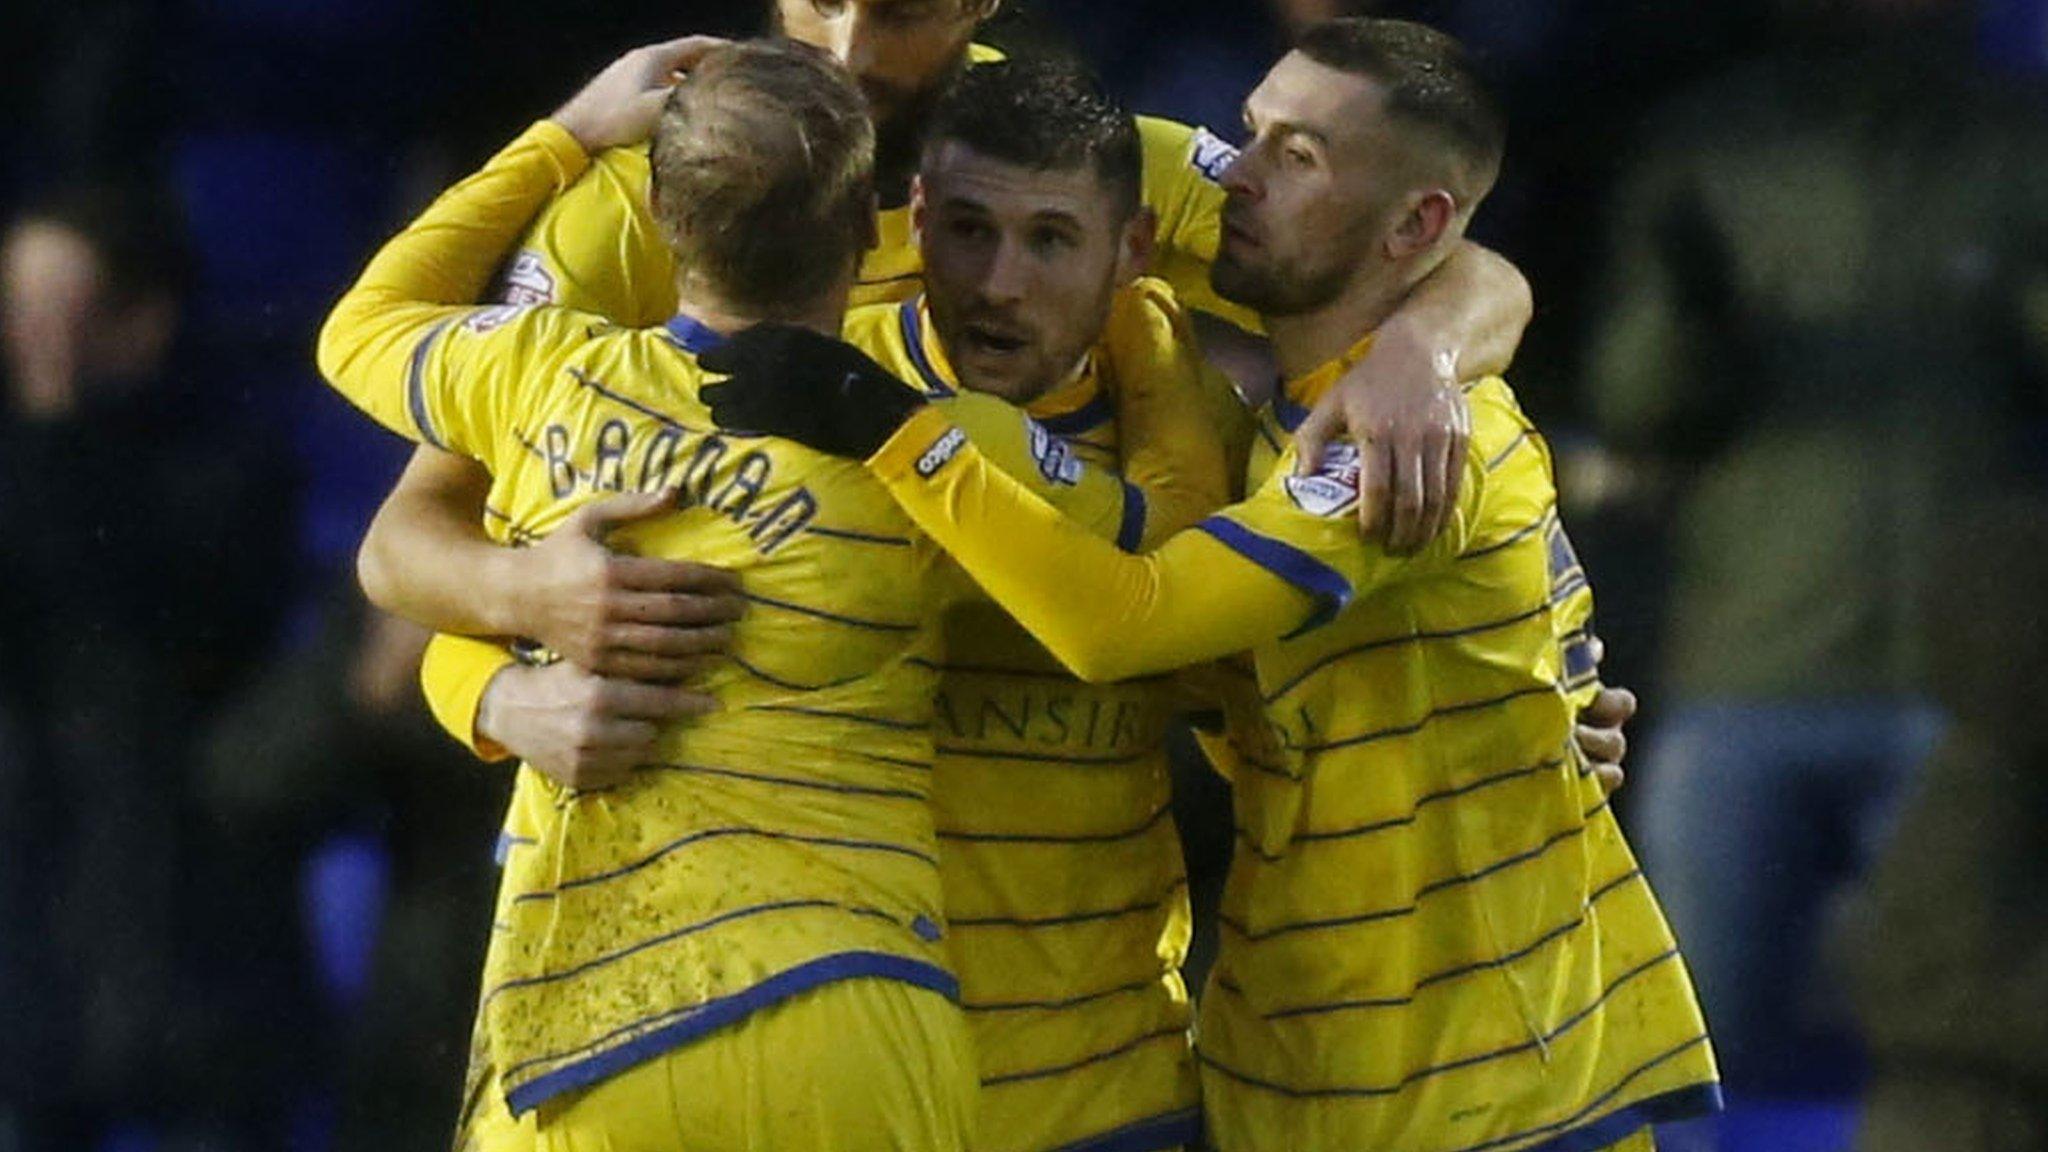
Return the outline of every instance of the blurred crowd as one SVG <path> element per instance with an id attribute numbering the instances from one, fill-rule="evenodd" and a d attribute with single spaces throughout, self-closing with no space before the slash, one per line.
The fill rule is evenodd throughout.
<path id="1" fill-rule="evenodd" d="M 1506 175 L 1474 233 L 1525 269 L 1539 305 L 1513 381 L 1558 448 L 1567 515 L 1599 589 L 1608 678 L 1644 696 L 1622 809 L 1697 978 L 1730 1088 L 1731 1115 L 1665 1141 L 1670 1148 L 2048 1149 L 2048 744 L 2037 719 L 2048 667 L 2048 0 L 1351 0 L 1013 0 L 988 39 L 1081 53 L 1134 108 L 1237 132 L 1239 101 L 1302 25 L 1358 10 L 1431 21 L 1472 45 L 1506 94 L 1514 123 Z M 489 857 L 509 776 L 466 759 L 427 719 L 414 680 L 424 634 L 369 609 L 352 583 L 352 550 L 403 453 L 319 385 L 309 355 L 319 318 L 381 236 L 625 46 L 682 31 L 756 32 L 764 6 L 749 0 L 599 0 L 574 10 L 528 0 L 31 0 L 0 12 L 14 126 L 0 172 L 0 1020 L 0 1150 L 441 1147 L 456 1104 L 494 875 Z M 1182 790 L 1193 871 L 1221 877 L 1220 789 L 1190 767 Z"/>

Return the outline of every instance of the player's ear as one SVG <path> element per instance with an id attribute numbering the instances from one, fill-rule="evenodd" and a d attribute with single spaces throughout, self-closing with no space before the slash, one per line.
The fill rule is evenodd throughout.
<path id="1" fill-rule="evenodd" d="M 1448 234 L 1457 217 L 1457 202 L 1452 193 L 1442 188 L 1432 188 L 1413 195 L 1407 211 L 1386 240 L 1389 259 L 1399 260 L 1414 256 L 1433 247 Z"/>
<path id="2" fill-rule="evenodd" d="M 1126 286 L 1147 272 L 1150 267 L 1157 229 L 1157 216 L 1150 207 L 1141 204 L 1124 226 L 1118 242 L 1118 254 L 1116 270 L 1116 282 L 1119 287 Z"/>
<path id="3" fill-rule="evenodd" d="M 911 236 L 913 244 L 921 245 L 927 210 L 926 190 L 921 174 L 914 174 L 912 178 L 910 188 L 910 214 Z"/>

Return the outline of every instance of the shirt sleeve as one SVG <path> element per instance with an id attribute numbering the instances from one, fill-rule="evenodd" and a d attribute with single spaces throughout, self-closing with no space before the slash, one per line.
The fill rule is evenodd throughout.
<path id="1" fill-rule="evenodd" d="M 483 640 L 438 633 L 429 643 L 422 658 L 421 685 L 431 713 L 444 730 L 483 760 L 494 762 L 511 758 L 510 752 L 477 732 L 476 721 L 482 695 L 499 672 L 517 662 L 505 648 Z"/>
<path id="2" fill-rule="evenodd" d="M 1443 563 L 1464 547 L 1484 483 L 1482 464 L 1470 463 L 1453 522 L 1422 553 L 1396 557 L 1361 537 L 1355 515 L 1359 479 L 1355 451 L 1334 445 L 1320 472 L 1295 478 L 1291 450 L 1261 490 L 1142 556 L 1127 556 L 1059 517 L 1053 508 L 986 462 L 963 431 L 929 408 L 907 423 L 868 463 L 906 512 L 1060 660 L 1085 680 L 1102 682 L 1167 671 L 1241 651 L 1322 622 L 1359 595 L 1418 570 Z"/>
<path id="3" fill-rule="evenodd" d="M 985 459 L 1093 537 L 1113 541 L 1127 552 L 1138 548 L 1148 520 L 1150 502 L 1144 490 L 1113 471 L 1085 463 L 1068 442 L 1013 405 L 991 395 L 963 392 L 936 399 L 931 404 L 973 441 Z"/>
<path id="4" fill-rule="evenodd" d="M 1248 648 L 1283 633 L 1311 613 L 1314 598 L 1197 530 L 1178 533 L 1148 555 L 1128 555 L 1060 516 L 1055 509 L 987 461 L 963 432 L 930 407 L 911 420 L 870 461 L 870 467 L 919 526 L 951 554 L 982 588 L 1083 679 L 1101 682 L 1174 669 Z"/>
<path id="5" fill-rule="evenodd" d="M 1210 131 L 1155 117 L 1137 118 L 1144 158 L 1144 199 L 1158 219 L 1153 265 L 1154 273 L 1170 282 L 1186 306 L 1216 315 L 1252 333 L 1262 332 L 1256 313 L 1218 297 L 1209 284 L 1209 271 L 1219 251 L 1224 193 L 1219 177 L 1237 155 L 1238 149 Z"/>
<path id="6" fill-rule="evenodd" d="M 666 322 L 677 311 L 673 257 L 652 216 L 648 201 L 649 167 L 645 148 L 612 148 L 593 159 L 586 171 L 547 203 L 521 239 L 519 249 L 503 267 L 490 295 L 498 303 L 557 305 L 598 315 L 626 327 L 652 327 Z"/>
<path id="7" fill-rule="evenodd" d="M 477 172 L 448 191 L 378 253 L 330 315 L 320 335 L 318 357 L 321 373 L 348 399 L 386 427 L 408 437 L 469 455 L 488 463 L 493 431 L 502 427 L 512 397 L 545 377 L 539 361 L 573 343 L 587 326 L 566 311 L 515 306 L 475 307 L 508 246 L 544 201 L 580 173 L 587 160 L 577 142 L 561 127 L 542 121 L 521 135 Z"/>
<path id="8" fill-rule="evenodd" d="M 1105 346 L 1114 383 L 1123 480 L 1143 498 L 1133 547 L 1151 547 L 1224 505 L 1230 499 L 1226 443 L 1218 434 L 1206 370 L 1196 339 L 1169 285 L 1146 278 L 1118 295 L 1107 324 Z"/>

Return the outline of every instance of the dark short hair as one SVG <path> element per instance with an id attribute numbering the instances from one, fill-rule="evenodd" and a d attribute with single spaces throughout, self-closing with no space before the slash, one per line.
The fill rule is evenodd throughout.
<path id="1" fill-rule="evenodd" d="M 850 75 L 825 52 L 790 40 L 756 40 L 721 47 L 701 60 L 667 98 L 651 143 L 652 207 L 682 267 L 703 275 L 731 304 L 768 309 L 815 301 L 850 274 L 872 235 L 874 134 L 864 100 Z"/>
<path id="2" fill-rule="evenodd" d="M 182 298 L 192 286 L 196 264 L 182 215 L 170 199 L 157 189 L 123 184 L 90 184 L 60 188 L 32 205 L 17 218 L 16 227 L 36 223 L 52 225 L 78 236 L 92 251 L 100 267 L 107 303 L 119 308 L 153 297 Z"/>
<path id="3" fill-rule="evenodd" d="M 1088 165 L 1114 197 L 1118 219 L 1128 219 L 1142 203 L 1143 151 L 1135 119 L 1089 73 L 1076 64 L 1052 57 L 1017 58 L 980 64 L 964 71 L 939 104 L 924 141 L 927 152 L 945 143 L 959 143 L 995 160 L 1039 171 L 1066 170 Z"/>
<path id="4" fill-rule="evenodd" d="M 1391 117 L 1425 132 L 1460 161 L 1471 185 L 1459 190 L 1475 201 L 1489 189 L 1498 173 L 1506 142 L 1506 115 L 1467 52 L 1455 38 L 1421 24 L 1391 19 L 1347 17 L 1316 24 L 1303 33 L 1295 48 L 1314 62 L 1373 80 L 1385 91 L 1385 109 Z"/>

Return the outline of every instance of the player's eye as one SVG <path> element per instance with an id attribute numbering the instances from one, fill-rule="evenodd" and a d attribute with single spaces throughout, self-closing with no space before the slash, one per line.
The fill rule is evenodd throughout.
<path id="1" fill-rule="evenodd" d="M 1316 156 L 1309 150 L 1299 146 L 1289 146 L 1283 150 L 1283 155 L 1290 166 L 1305 169 L 1314 167 L 1316 163 Z"/>
<path id="2" fill-rule="evenodd" d="M 1052 228 L 1041 228 L 1033 231 L 1030 240 L 1033 249 L 1042 255 L 1059 255 L 1073 250 L 1078 247 L 1078 241 L 1074 236 L 1064 230 Z"/>
<path id="3" fill-rule="evenodd" d="M 830 18 L 836 17 L 844 12 L 847 7 L 847 0 L 810 0 L 811 6 L 816 13 L 823 17 Z"/>
<path id="4" fill-rule="evenodd" d="M 972 217 L 956 216 L 947 221 L 946 228 L 949 234 L 963 241 L 983 241 L 993 237 L 993 229 L 983 221 Z"/>

